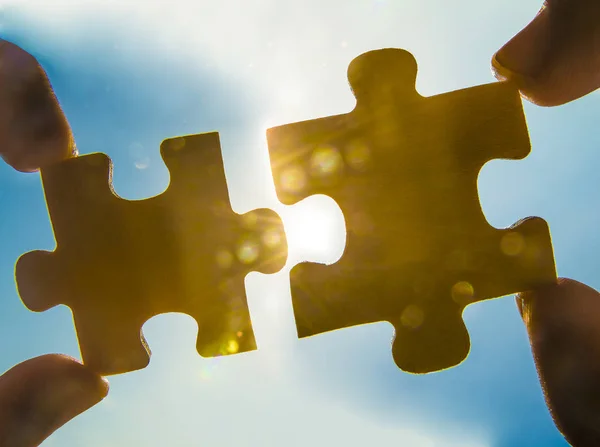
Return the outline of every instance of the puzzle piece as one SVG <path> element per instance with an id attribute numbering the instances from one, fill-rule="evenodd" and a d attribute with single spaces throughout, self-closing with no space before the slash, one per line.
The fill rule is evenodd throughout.
<path id="1" fill-rule="evenodd" d="M 103 374 L 116 374 L 143 368 L 149 363 L 149 353 L 141 332 L 142 325 L 151 317 L 165 312 L 181 312 L 192 316 L 199 325 L 197 351 L 206 357 L 237 353 L 256 349 L 245 292 L 244 277 L 251 271 L 274 273 L 284 266 L 287 256 L 287 245 L 280 218 L 272 210 L 260 209 L 240 216 L 231 210 L 217 132 L 165 140 L 161 146 L 162 157 L 171 174 L 171 184 L 163 194 L 146 200 L 126 201 L 114 195 L 110 182 L 112 167 L 110 159 L 104 154 L 87 155 L 72 159 L 42 170 L 42 180 L 57 243 L 55 252 L 32 252 L 21 257 L 16 267 L 18 289 L 24 303 L 33 311 L 44 311 L 58 304 L 66 304 L 72 309 L 84 362 Z"/>
<path id="2" fill-rule="evenodd" d="M 347 242 L 343 257 L 333 265 L 302 263 L 291 269 L 293 305 L 299 337 L 306 337 L 340 328 L 380 321 L 390 321 L 396 330 L 392 350 L 396 364 L 407 372 L 424 373 L 452 367 L 465 359 L 471 346 L 461 314 L 467 304 L 530 289 L 556 279 L 551 240 L 546 222 L 539 218 L 529 218 L 506 230 L 495 229 L 487 223 L 478 200 L 477 179 L 481 167 L 492 158 L 523 159 L 531 150 L 519 93 L 507 82 L 485 85 L 427 98 L 420 96 L 415 89 L 417 66 L 412 54 L 393 48 L 364 53 L 350 64 L 348 78 L 357 101 L 355 109 L 345 114 L 270 128 L 267 137 L 278 198 L 285 204 L 293 204 L 316 193 L 334 198 L 345 215 Z"/>

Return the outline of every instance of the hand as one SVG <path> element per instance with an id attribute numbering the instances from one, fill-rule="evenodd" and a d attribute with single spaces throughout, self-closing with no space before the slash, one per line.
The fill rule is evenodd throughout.
<path id="1" fill-rule="evenodd" d="M 538 372 L 548 405 L 557 426 L 574 447 L 600 446 L 600 293 L 574 280 L 562 279 L 555 285 L 521 295 L 517 301 L 527 328 Z M 498 78 L 515 81 L 524 97 L 534 103 L 544 106 L 557 106 L 579 98 L 600 87 L 600 0 L 548 0 L 540 12 L 530 24 L 494 55 L 492 63 Z"/>
<path id="2" fill-rule="evenodd" d="M 547 0 L 534 20 L 497 52 L 492 61 L 493 68 L 500 79 L 509 79 L 516 82 L 524 96 L 533 103 L 544 106 L 554 106 L 563 104 L 579 98 L 597 89 L 600 85 L 600 0 Z"/>
<path id="3" fill-rule="evenodd" d="M 590 287 L 569 279 L 560 279 L 557 285 L 552 285 L 533 292 L 522 294 L 516 300 L 528 331 L 536 365 L 547 403 L 556 425 L 570 443 L 576 447 L 600 446 L 600 294 Z"/>
<path id="4" fill-rule="evenodd" d="M 45 355 L 19 364 L 0 377 L 0 446 L 29 447 L 37 446 L 57 429 L 71 419 L 99 402 L 108 394 L 108 382 L 75 360 L 62 355 Z M 33 57 L 10 43 L 0 40 L 0 155 L 16 169 L 23 171 L 34 171 L 46 164 L 72 156 L 76 153 L 70 129 L 43 71 Z"/>
<path id="5" fill-rule="evenodd" d="M 77 155 L 71 130 L 55 96 L 45 73 L 33 56 L 13 44 L 0 39 L 0 156 L 10 165 L 19 171 L 28 172 L 35 171 L 44 165 Z"/>
<path id="6" fill-rule="evenodd" d="M 98 403 L 108 394 L 108 383 L 103 379 L 75 360 L 62 355 L 45 355 L 24 362 L 14 367 L 0 377 L 0 445 L 14 447 L 36 447 L 56 430 L 73 418 Z"/>

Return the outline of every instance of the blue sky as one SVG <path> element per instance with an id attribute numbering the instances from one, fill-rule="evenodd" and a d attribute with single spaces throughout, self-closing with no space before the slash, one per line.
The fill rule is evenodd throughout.
<path id="1" fill-rule="evenodd" d="M 540 6 L 538 0 L 464 0 L 451 3 L 440 0 L 320 0 L 170 1 L 80 1 L 73 7 L 68 0 L 0 0 L 0 35 L 34 53 L 44 66 L 70 121 L 81 153 L 104 151 L 113 158 L 115 191 L 129 200 L 160 194 L 168 186 L 168 173 L 157 152 L 161 139 L 183 134 L 220 131 L 232 204 L 239 213 L 264 205 L 279 210 L 287 223 L 291 241 L 300 240 L 300 221 L 309 226 L 315 238 L 303 248 L 294 243 L 288 268 L 276 275 L 251 274 L 246 282 L 259 351 L 220 359 L 201 359 L 194 350 L 196 323 L 185 315 L 162 315 L 151 320 L 143 327 L 154 354 L 146 370 L 111 378 L 111 394 L 104 402 L 57 432 L 43 445 L 54 446 L 233 446 L 342 446 L 387 445 L 463 447 L 566 446 L 552 423 L 542 397 L 525 332 L 511 296 L 469 307 L 464 316 L 472 339 L 472 353 L 460 367 L 425 376 L 407 375 L 396 368 L 390 354 L 392 327 L 384 323 L 343 330 L 300 341 L 296 339 L 287 276 L 290 265 L 302 258 L 323 262 L 336 260 L 343 248 L 343 219 L 332 200 L 303 204 L 288 209 L 276 203 L 263 134 L 267 126 L 349 111 L 355 103 L 346 82 L 347 63 L 363 52 L 385 46 L 411 50 L 419 63 L 418 89 L 424 96 L 493 81 L 489 62 L 494 51 L 532 18 Z M 600 180 L 593 170 L 600 160 L 597 120 L 600 98 L 596 92 L 579 101 L 553 110 L 525 104 L 533 151 L 524 161 L 493 161 L 484 167 L 479 182 L 482 205 L 491 224 L 503 228 L 526 216 L 539 215 L 550 223 L 559 273 L 599 288 L 600 216 L 596 193 Z M 0 371 L 33 356 L 55 351 L 79 356 L 70 310 L 60 306 L 38 315 L 27 310 L 16 295 L 13 274 L 14 264 L 19 255 L 33 249 L 53 249 L 54 243 L 37 174 L 24 175 L 0 165 Z"/>

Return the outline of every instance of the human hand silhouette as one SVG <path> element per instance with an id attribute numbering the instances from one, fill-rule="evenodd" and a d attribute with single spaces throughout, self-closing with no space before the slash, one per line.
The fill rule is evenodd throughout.
<path id="1" fill-rule="evenodd" d="M 536 365 L 547 403 L 557 427 L 574 447 L 600 446 L 600 294 L 589 287 L 569 279 L 560 279 L 556 285 L 527 293 L 516 298 L 528 331 Z M 534 103 L 543 106 L 557 106 L 577 99 L 600 87 L 600 0 L 548 0 L 533 21 L 498 51 L 491 62 L 498 78 L 512 80 L 519 86 L 524 97 Z"/>
<path id="2" fill-rule="evenodd" d="M 36 447 L 56 430 L 73 418 L 101 401 L 108 393 L 108 382 L 75 360 L 65 356 L 52 354 L 38 357 L 19 364 L 0 376 L 0 447 Z"/>
<path id="3" fill-rule="evenodd" d="M 534 103 L 543 106 L 557 106 L 579 98 L 597 89 L 600 85 L 600 2 L 596 0 L 547 0 L 538 14 L 529 24 L 494 55 L 492 65 L 498 78 L 514 80 L 519 86 L 524 97 Z"/>
<path id="4" fill-rule="evenodd" d="M 60 355 L 45 355 L 21 363 L 0 376 L 0 447 L 30 447 L 37 446 L 57 429 L 76 416 L 102 400 L 108 393 L 108 383 L 101 377 L 74 359 Z M 16 169 L 23 171 L 34 171 L 46 164 L 72 156 L 75 152 L 71 131 L 54 95 L 45 74 L 34 58 L 14 45 L 0 39 L 0 156 Z"/>

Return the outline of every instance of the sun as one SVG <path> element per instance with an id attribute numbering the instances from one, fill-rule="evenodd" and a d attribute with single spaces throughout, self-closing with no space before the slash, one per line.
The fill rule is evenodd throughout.
<path id="1" fill-rule="evenodd" d="M 345 222 L 342 211 L 333 199 L 324 195 L 314 195 L 292 206 L 282 206 L 278 211 L 284 223 L 288 245 L 288 267 L 300 262 L 307 261 L 329 264 L 337 262 L 341 257 L 345 248 L 346 236 Z"/>

